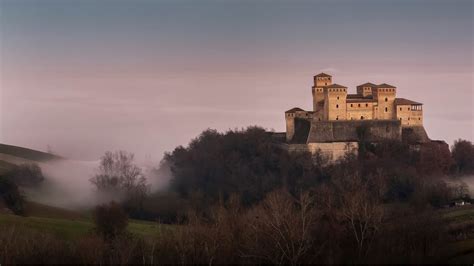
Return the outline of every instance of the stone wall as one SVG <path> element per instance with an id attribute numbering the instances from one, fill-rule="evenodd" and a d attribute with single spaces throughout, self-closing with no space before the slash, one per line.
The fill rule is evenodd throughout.
<path id="1" fill-rule="evenodd" d="M 376 114 L 374 118 L 379 119 L 389 120 L 392 119 L 396 119 L 394 100 L 395 102 L 396 89 L 392 88 L 376 88 L 374 91 L 374 98 L 376 98 L 378 103 L 377 110 L 378 108 L 378 113 Z"/>
<path id="2" fill-rule="evenodd" d="M 411 105 L 398 105 L 396 111 L 397 115 L 397 119 L 401 121 L 403 127 L 404 126 L 408 127 L 415 126 L 422 126 L 423 124 L 423 117 L 422 110 L 414 110 Z"/>
<path id="3" fill-rule="evenodd" d="M 371 120 L 373 119 L 374 109 L 375 102 L 349 102 L 346 104 L 347 112 L 347 120 Z"/>
<path id="4" fill-rule="evenodd" d="M 308 138 L 307 143 L 330 142 L 355 142 L 360 141 L 362 136 L 366 141 L 373 142 L 378 142 L 386 140 L 401 140 L 402 133 L 401 130 L 401 123 L 397 120 L 370 120 L 336 121 L 316 121 L 312 120 L 311 126 Z"/>
<path id="5" fill-rule="evenodd" d="M 347 113 L 346 112 L 346 106 L 347 90 L 344 88 L 325 88 L 324 109 L 324 120 L 346 120 Z"/>
<path id="6" fill-rule="evenodd" d="M 408 127 L 403 127 L 402 130 L 402 138 L 403 142 L 405 142 L 409 144 L 416 144 L 427 143 L 431 141 L 428 136 L 423 126 L 412 126 Z"/>
<path id="7" fill-rule="evenodd" d="M 322 155 L 330 161 L 335 161 L 341 158 L 348 152 L 357 154 L 358 144 L 357 142 L 335 142 L 331 143 L 320 143 L 298 144 L 289 144 L 282 146 L 290 152 L 308 152 L 314 155 L 319 151 Z"/>

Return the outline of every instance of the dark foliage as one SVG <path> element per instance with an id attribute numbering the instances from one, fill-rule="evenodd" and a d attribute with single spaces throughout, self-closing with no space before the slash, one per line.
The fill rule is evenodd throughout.
<path id="1" fill-rule="evenodd" d="M 467 140 L 458 139 L 454 143 L 452 150 L 452 157 L 454 161 L 454 165 L 453 170 L 456 174 L 474 174 L 474 147 L 473 143 Z"/>
<path id="2" fill-rule="evenodd" d="M 128 219 L 127 215 L 120 205 L 114 202 L 110 202 L 109 204 L 100 205 L 96 207 L 93 213 L 94 222 L 96 227 L 96 232 L 106 240 L 111 240 L 116 238 L 125 234 L 128 223 Z"/>
<path id="3" fill-rule="evenodd" d="M 173 174 L 172 189 L 185 198 L 200 197 L 205 201 L 215 202 L 221 198 L 226 199 L 233 193 L 241 194 L 244 205 L 248 205 L 262 200 L 266 193 L 282 186 L 288 186 L 294 190 L 298 188 L 315 182 L 320 176 L 321 170 L 313 164 L 310 154 L 290 155 L 273 143 L 271 136 L 262 128 L 250 127 L 245 130 L 229 131 L 223 134 L 213 130 L 206 130 L 197 138 L 192 141 L 188 147 L 178 147 L 172 153 L 166 154 L 165 159 L 170 165 Z"/>
<path id="4" fill-rule="evenodd" d="M 20 164 L 22 165 L 15 166 L 8 172 L 6 174 L 15 183 L 20 186 L 35 186 L 40 184 L 45 179 L 42 172 L 41 168 L 36 164 Z"/>
<path id="5" fill-rule="evenodd" d="M 3 200 L 8 208 L 14 213 L 18 215 L 24 215 L 24 199 L 23 195 L 19 191 L 18 187 L 12 179 L 7 176 L 0 176 L 0 196 Z"/>

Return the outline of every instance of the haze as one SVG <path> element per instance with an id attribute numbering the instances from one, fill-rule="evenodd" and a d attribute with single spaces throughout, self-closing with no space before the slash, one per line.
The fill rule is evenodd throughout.
<path id="1" fill-rule="evenodd" d="M 386 82 L 398 87 L 398 96 L 424 102 L 424 123 L 430 138 L 446 140 L 450 144 L 457 138 L 474 140 L 473 81 L 474 70 L 473 1 L 243 1 L 42 1 L 0 0 L 0 142 L 43 150 L 49 145 L 54 153 L 80 160 L 95 160 L 107 150 L 121 149 L 136 153 L 137 158 L 159 160 L 165 151 L 170 151 L 178 145 L 185 145 L 207 127 L 222 130 L 258 125 L 277 131 L 284 131 L 284 111 L 295 106 L 311 109 L 311 76 L 322 71 L 332 74 L 335 82 L 349 87 L 349 92 L 355 92 L 355 86 L 370 81 L 376 83 Z"/>

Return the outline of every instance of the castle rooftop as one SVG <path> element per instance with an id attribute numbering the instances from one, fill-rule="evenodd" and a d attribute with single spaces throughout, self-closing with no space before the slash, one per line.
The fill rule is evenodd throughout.
<path id="1" fill-rule="evenodd" d="M 386 83 L 382 83 L 382 84 L 376 86 L 379 88 L 397 88 L 394 86 L 390 85 Z"/>
<path id="2" fill-rule="evenodd" d="M 378 85 L 368 82 L 357 86 L 357 88 L 362 87 L 377 87 Z"/>
<path id="3" fill-rule="evenodd" d="M 320 73 L 314 76 L 317 77 L 332 77 L 332 76 L 322 72 L 323 73 Z"/>
<path id="4" fill-rule="evenodd" d="M 359 98 L 347 98 L 346 101 L 347 103 L 368 102 L 377 102 L 377 100 L 372 98 L 367 98 L 361 97 Z"/>
<path id="5" fill-rule="evenodd" d="M 295 107 L 291 109 L 286 111 L 285 113 L 294 113 L 298 111 L 305 111 L 303 109 L 296 107 Z"/>
<path id="6" fill-rule="evenodd" d="M 422 105 L 422 103 L 417 102 L 403 98 L 396 98 L 394 101 L 395 105 Z"/>
<path id="7" fill-rule="evenodd" d="M 348 88 L 346 87 L 345 86 L 334 83 L 335 84 L 328 85 L 324 87 L 328 88 Z"/>

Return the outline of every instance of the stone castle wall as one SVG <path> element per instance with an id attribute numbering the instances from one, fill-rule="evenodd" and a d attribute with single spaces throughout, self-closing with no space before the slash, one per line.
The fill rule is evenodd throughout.
<path id="1" fill-rule="evenodd" d="M 316 121 L 312 120 L 310 131 L 309 133 L 307 143 L 330 142 L 356 142 L 361 140 L 362 136 L 365 141 L 374 142 L 378 142 L 386 140 L 402 140 L 402 130 L 400 121 L 396 120 L 379 120 L 327 121 Z"/>
<path id="2" fill-rule="evenodd" d="M 349 153 L 357 154 L 358 144 L 357 142 L 334 142 L 330 143 L 320 143 L 298 144 L 286 144 L 282 146 L 290 152 L 297 152 L 295 153 L 304 152 L 308 152 L 314 155 L 318 152 L 320 152 L 322 156 L 326 158 L 330 161 L 335 161 L 343 157 L 346 153 L 351 152 Z"/>

